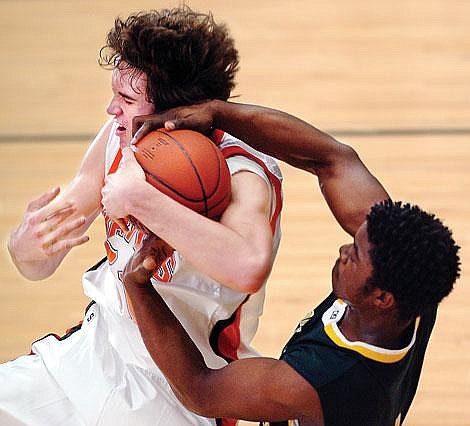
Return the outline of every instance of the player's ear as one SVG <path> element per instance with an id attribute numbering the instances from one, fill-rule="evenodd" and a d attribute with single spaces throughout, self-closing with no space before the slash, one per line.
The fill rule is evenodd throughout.
<path id="1" fill-rule="evenodd" d="M 374 291 L 375 293 L 374 302 L 375 306 L 381 309 L 383 309 L 388 310 L 396 307 L 396 301 L 394 296 L 391 292 L 375 287 Z"/>

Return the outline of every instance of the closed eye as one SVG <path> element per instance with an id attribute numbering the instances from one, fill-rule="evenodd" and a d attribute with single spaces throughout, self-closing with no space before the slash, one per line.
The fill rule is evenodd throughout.
<path id="1" fill-rule="evenodd" d="M 132 104 L 137 101 L 133 98 L 122 92 L 118 92 L 119 94 L 126 104 Z"/>

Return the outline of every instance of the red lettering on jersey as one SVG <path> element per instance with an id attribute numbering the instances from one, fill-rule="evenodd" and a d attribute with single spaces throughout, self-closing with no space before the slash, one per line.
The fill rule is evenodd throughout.
<path id="1" fill-rule="evenodd" d="M 118 235 L 122 236 L 122 231 L 117 224 L 106 215 L 105 211 L 103 211 L 103 215 L 105 220 L 105 225 L 107 237 L 110 238 L 117 234 Z"/>
<path id="2" fill-rule="evenodd" d="M 134 235 L 136 235 L 135 242 L 136 249 L 142 242 L 145 236 L 145 234 L 133 225 L 132 221 L 127 221 L 126 225 L 129 229 L 125 234 L 117 224 L 106 215 L 105 211 L 103 211 L 103 215 L 105 220 L 106 236 L 107 234 L 108 239 L 112 237 L 117 235 L 124 238 L 128 244 L 131 242 Z"/>
<path id="3" fill-rule="evenodd" d="M 109 242 L 107 239 L 104 244 L 106 250 L 107 256 L 108 261 L 111 266 L 116 260 L 118 256 L 117 251 L 118 250 L 115 250 Z"/>
<path id="4" fill-rule="evenodd" d="M 140 247 L 144 239 L 145 235 L 146 234 L 142 232 L 138 232 L 136 239 L 135 244 L 136 247 Z"/>
<path id="5" fill-rule="evenodd" d="M 155 273 L 153 276 L 153 278 L 160 282 L 166 282 L 166 283 L 170 282 L 174 274 L 176 265 L 176 262 L 172 255 L 165 261 Z"/>

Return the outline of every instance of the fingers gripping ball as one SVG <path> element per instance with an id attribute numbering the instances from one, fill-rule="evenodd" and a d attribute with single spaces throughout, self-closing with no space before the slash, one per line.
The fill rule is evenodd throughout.
<path id="1" fill-rule="evenodd" d="M 135 150 L 135 157 L 145 172 L 147 181 L 156 188 L 180 203 L 203 215 L 212 219 L 218 219 L 229 204 L 231 193 L 231 179 L 227 164 L 220 151 L 209 138 L 200 133 L 189 130 L 176 130 L 169 132 L 161 129 L 152 132 L 137 142 Z"/>

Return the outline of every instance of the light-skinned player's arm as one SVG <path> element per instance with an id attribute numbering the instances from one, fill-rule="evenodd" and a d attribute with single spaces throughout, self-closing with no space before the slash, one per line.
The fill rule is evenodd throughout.
<path id="1" fill-rule="evenodd" d="M 364 220 L 372 205 L 389 197 L 384 188 L 364 165 L 353 148 L 337 141 L 332 137 L 301 120 L 288 114 L 275 110 L 258 106 L 239 104 L 215 100 L 194 106 L 177 108 L 158 115 L 138 117 L 134 119 L 134 130 L 145 124 L 136 134 L 136 139 L 153 129 L 165 126 L 168 130 L 186 128 L 206 132 L 213 128 L 219 128 L 237 137 L 260 151 L 286 162 L 293 166 L 317 175 L 322 192 L 331 210 L 342 227 L 353 236 Z"/>
<path id="2" fill-rule="evenodd" d="M 305 421 L 310 425 L 322 424 L 322 412 L 318 394 L 307 381 L 285 362 L 269 358 L 253 358 L 235 361 L 220 369 L 214 370 L 207 367 L 201 354 L 184 329 L 149 282 L 151 275 L 159 263 L 152 248 L 152 235 L 128 262 L 123 275 L 123 280 L 128 296 L 134 307 L 134 315 L 144 342 L 152 358 L 167 378 L 176 395 L 187 408 L 205 417 L 214 417 L 277 421 L 297 418 Z"/>
<path id="3" fill-rule="evenodd" d="M 111 122 L 103 127 L 89 147 L 85 154 L 78 172 L 71 182 L 62 191 L 57 187 L 30 202 L 19 225 L 11 233 L 8 243 L 8 247 L 12 260 L 21 274 L 27 278 L 34 281 L 46 278 L 53 274 L 67 254 L 72 248 L 87 242 L 89 237 L 84 234 L 98 214 L 100 209 L 101 189 L 104 178 L 104 160 L 106 141 L 109 134 Z"/>
<path id="4" fill-rule="evenodd" d="M 239 172 L 232 176 L 232 195 L 230 204 L 217 223 L 185 207 L 159 191 L 145 181 L 145 177 L 130 148 L 124 148 L 121 166 L 116 173 L 107 177 L 102 192 L 102 202 L 109 217 L 114 220 L 132 215 L 151 231 L 166 241 L 177 250 L 197 269 L 225 286 L 247 293 L 256 292 L 264 282 L 270 272 L 272 261 L 272 233 L 269 220 L 270 208 L 270 194 L 266 182 L 256 174 L 244 171 Z"/>

